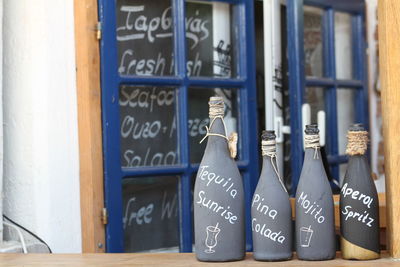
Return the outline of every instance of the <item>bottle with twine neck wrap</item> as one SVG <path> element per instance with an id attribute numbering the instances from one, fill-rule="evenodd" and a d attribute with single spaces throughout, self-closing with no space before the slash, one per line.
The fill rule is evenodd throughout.
<path id="1" fill-rule="evenodd" d="M 340 195 L 341 244 L 342 257 L 346 259 L 367 260 L 379 258 L 380 249 L 379 234 L 379 202 L 376 187 L 371 175 L 371 171 L 365 154 L 367 150 L 368 136 L 368 132 L 363 128 L 362 124 L 355 124 L 349 128 L 348 137 L 348 143 L 346 152 L 349 156 L 349 160 Z"/>
<path id="2" fill-rule="evenodd" d="M 256 260 L 265 261 L 273 261 L 288 260 L 292 258 L 292 215 L 290 202 L 288 193 L 278 172 L 276 160 L 276 137 L 274 131 L 263 131 L 261 138 L 261 148 L 263 159 L 262 171 L 254 194 L 251 207 L 253 246 L 253 255 Z"/>
<path id="3" fill-rule="evenodd" d="M 197 259 L 201 261 L 232 261 L 244 259 L 245 254 L 245 241 L 244 194 L 242 178 L 234 159 L 235 153 L 231 153 L 228 143 L 229 138 L 226 137 L 226 129 L 223 117 L 224 115 L 224 103 L 222 97 L 211 97 L 209 103 L 210 126 L 205 137 L 202 141 L 207 138 L 207 145 L 197 174 L 194 191 L 194 220 L 195 242 L 195 251 Z"/>
<path id="4" fill-rule="evenodd" d="M 305 153 L 303 166 L 298 185 L 296 195 L 296 216 L 295 229 L 296 249 L 298 258 L 302 260 L 328 260 L 334 258 L 336 249 L 335 242 L 334 209 L 332 191 L 322 162 L 320 150 L 319 137 L 319 131 L 316 124 L 306 125 L 305 134 Z"/>

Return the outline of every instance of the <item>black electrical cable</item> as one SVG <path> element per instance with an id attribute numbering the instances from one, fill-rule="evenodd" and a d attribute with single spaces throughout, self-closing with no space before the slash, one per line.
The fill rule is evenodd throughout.
<path id="1" fill-rule="evenodd" d="M 3 214 L 3 217 L 9 221 L 25 231 L 34 237 L 45 245 L 48 249 L 51 254 L 52 252 L 52 251 L 47 243 L 38 236 L 29 230 L 22 226 L 6 216 L 6 215 Z"/>

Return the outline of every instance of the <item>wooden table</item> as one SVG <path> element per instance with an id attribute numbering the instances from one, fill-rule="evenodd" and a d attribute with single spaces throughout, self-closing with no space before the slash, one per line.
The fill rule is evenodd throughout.
<path id="1" fill-rule="evenodd" d="M 181 254 L 175 253 L 143 254 L 132 254 L 0 254 L 0 266 L 24 266 L 28 267 L 41 266 L 66 266 L 70 267 L 81 266 L 111 267 L 154 266 L 162 267 L 197 266 L 220 266 L 228 266 L 232 267 L 237 266 L 310 266 L 326 267 L 339 266 L 341 267 L 352 266 L 374 267 L 379 266 L 400 266 L 400 262 L 389 258 L 384 254 L 382 258 L 378 260 L 368 261 L 347 261 L 337 257 L 335 260 L 314 262 L 294 260 L 282 262 L 258 262 L 253 260 L 251 253 L 247 253 L 245 261 L 222 263 L 205 263 L 197 261 L 194 254 L 190 253 Z"/>

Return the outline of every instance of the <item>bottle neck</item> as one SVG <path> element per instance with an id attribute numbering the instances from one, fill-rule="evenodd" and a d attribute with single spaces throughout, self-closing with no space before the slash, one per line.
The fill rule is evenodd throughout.
<path id="1" fill-rule="evenodd" d="M 217 134 L 221 135 L 226 136 L 227 133 L 225 131 L 224 118 L 219 116 L 220 117 L 211 118 L 210 116 L 210 119 L 209 132 L 213 134 Z M 216 136 L 211 136 L 208 138 L 214 137 Z"/>
<path id="2" fill-rule="evenodd" d="M 275 164 L 276 168 L 277 166 L 276 157 L 264 156 L 263 155 L 263 160 L 262 167 L 265 169 L 270 169 L 270 167 L 273 171 L 273 168 L 272 161 L 274 165 Z"/>
<path id="3" fill-rule="evenodd" d="M 226 151 L 228 147 L 227 140 L 224 136 L 226 137 L 224 122 L 222 117 L 218 117 L 216 118 L 210 118 L 210 122 L 207 145 L 207 148 L 211 147 L 216 148 L 226 148 Z"/>
<path id="4" fill-rule="evenodd" d="M 321 153 L 320 148 L 306 148 L 305 151 L 305 157 L 304 155 L 305 161 L 312 160 L 321 160 Z"/>
<path id="5" fill-rule="evenodd" d="M 366 153 L 368 140 L 368 132 L 366 131 L 349 131 L 348 134 L 348 144 L 346 150 L 346 154 L 351 155 L 349 156 L 358 155 L 363 155 Z"/>
<path id="6" fill-rule="evenodd" d="M 365 154 L 357 154 L 353 155 L 350 155 L 349 158 L 349 163 L 350 161 L 359 160 L 363 160 L 367 161 L 367 158 Z"/>
<path id="7" fill-rule="evenodd" d="M 264 157 L 263 155 L 263 161 L 262 172 L 264 173 L 268 173 L 272 172 L 273 174 L 274 175 L 269 175 L 265 178 L 271 179 L 275 179 L 281 184 L 282 188 L 286 193 L 287 191 L 287 190 L 279 174 L 278 166 L 277 164 L 276 157 L 273 157 L 265 155 Z"/>

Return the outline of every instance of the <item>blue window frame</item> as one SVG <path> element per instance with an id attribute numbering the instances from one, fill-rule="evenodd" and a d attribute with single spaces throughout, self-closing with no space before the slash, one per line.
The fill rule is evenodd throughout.
<path id="1" fill-rule="evenodd" d="M 365 39 L 364 15 L 365 3 L 361 0 L 296 0 L 287 2 L 287 24 L 289 71 L 290 112 L 291 140 L 292 194 L 295 194 L 303 162 L 302 131 L 302 115 L 300 111 L 304 100 L 304 95 L 307 87 L 318 87 L 325 91 L 324 97 L 327 120 L 326 151 L 331 174 L 334 179 L 339 180 L 339 165 L 347 162 L 347 156 L 339 153 L 338 144 L 338 109 L 337 104 L 338 92 L 345 90 L 354 90 L 354 122 L 361 122 L 368 128 L 368 97 L 366 77 L 365 50 L 366 46 Z M 309 77 L 305 75 L 304 35 L 304 5 L 318 8 L 322 10 L 322 41 L 323 77 Z M 352 79 L 338 79 L 335 52 L 335 14 L 338 12 L 349 14 L 351 18 L 351 29 Z"/>
<path id="2" fill-rule="evenodd" d="M 243 175 L 246 198 L 246 231 L 250 234 L 250 205 L 258 174 L 257 132 L 255 74 L 253 5 L 252 1 L 238 0 L 223 0 L 217 1 L 231 4 L 233 12 L 232 27 L 235 34 L 233 41 L 237 44 L 235 67 L 238 75 L 233 78 L 213 78 L 188 76 L 186 63 L 187 55 L 187 47 L 185 33 L 185 0 L 172 0 L 173 35 L 172 39 L 175 65 L 175 75 L 169 76 L 133 76 L 121 75 L 118 71 L 118 53 L 116 27 L 116 0 L 99 0 L 99 15 L 102 27 L 101 56 L 102 109 L 103 129 L 103 144 L 105 179 L 105 202 L 109 218 L 106 230 L 106 248 L 108 252 L 124 252 L 122 183 L 125 179 L 134 177 L 139 179 L 148 176 L 158 176 L 179 175 L 179 251 L 184 252 L 191 252 L 193 240 L 191 211 L 192 201 L 191 191 L 192 183 L 192 175 L 198 171 L 198 164 L 191 164 L 188 130 L 188 115 L 189 105 L 188 101 L 189 87 L 214 88 L 238 88 L 240 121 L 239 133 L 242 144 L 238 166 Z M 176 88 L 177 102 L 177 134 L 179 157 L 179 163 L 172 166 L 133 167 L 123 168 L 121 164 L 120 122 L 119 91 L 121 85 L 128 86 L 141 86 L 146 85 L 170 87 Z M 247 234 L 247 248 L 251 250 L 251 235 Z"/>

